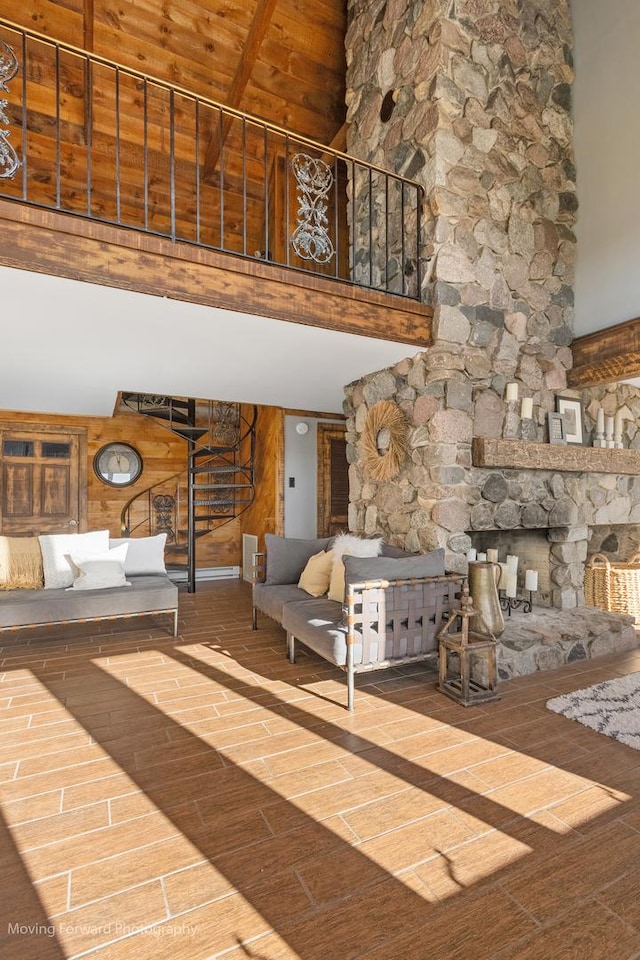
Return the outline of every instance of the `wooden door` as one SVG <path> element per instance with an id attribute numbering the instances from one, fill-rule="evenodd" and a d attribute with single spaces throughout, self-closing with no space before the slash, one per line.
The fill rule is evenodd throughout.
<path id="1" fill-rule="evenodd" d="M 345 428 L 335 424 L 318 424 L 318 506 L 317 533 L 319 537 L 331 536 L 348 530 L 348 514 L 349 492 L 348 466 L 346 452 Z"/>
<path id="2" fill-rule="evenodd" d="M 0 498 L 0 532 L 4 535 L 13 536 L 71 532 L 84 528 L 86 492 L 86 432 L 81 428 L 59 429 L 25 423 L 24 428 L 11 424 L 0 424 L 0 475 L 2 482 Z"/>

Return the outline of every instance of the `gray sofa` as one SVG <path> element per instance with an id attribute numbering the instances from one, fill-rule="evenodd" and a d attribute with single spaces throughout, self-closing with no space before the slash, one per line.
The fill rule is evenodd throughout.
<path id="1" fill-rule="evenodd" d="M 265 552 L 257 554 L 254 561 L 253 604 L 253 628 L 258 629 L 258 613 L 266 614 L 286 631 L 289 659 L 294 662 L 297 641 L 347 672 L 347 708 L 353 711 L 356 673 L 437 657 L 438 651 L 437 634 L 451 611 L 458 603 L 464 577 L 444 572 L 444 551 L 439 550 L 423 555 L 413 555 L 384 543 L 381 556 L 369 558 L 349 556 L 342 557 L 345 569 L 344 602 L 309 595 L 297 585 L 305 565 L 312 556 L 331 547 L 329 539 L 299 540 L 266 534 Z"/>
<path id="2" fill-rule="evenodd" d="M 129 576 L 130 586 L 104 589 L 75 591 L 66 589 L 19 589 L 0 591 L 0 631 L 14 630 L 32 626 L 123 618 L 154 614 L 171 614 L 173 618 L 173 636 L 177 636 L 178 598 L 178 589 L 166 575 L 160 573 L 146 576 Z"/>
<path id="3" fill-rule="evenodd" d="M 154 614 L 172 614 L 173 635 L 177 637 L 178 588 L 167 576 L 164 558 L 166 534 L 148 537 L 111 539 L 107 530 L 76 534 L 48 534 L 37 537 L 0 538 L 0 632 L 34 626 L 135 617 Z"/>

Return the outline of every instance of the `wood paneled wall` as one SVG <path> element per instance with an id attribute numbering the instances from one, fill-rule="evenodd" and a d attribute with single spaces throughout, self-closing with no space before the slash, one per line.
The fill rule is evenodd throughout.
<path id="1" fill-rule="evenodd" d="M 284 530 L 284 489 L 283 482 L 284 460 L 284 412 L 281 408 L 271 407 L 260 407 L 258 411 L 256 448 L 255 455 L 255 498 L 253 503 L 240 519 L 241 531 L 258 536 L 260 549 L 264 548 L 264 533 L 282 534 Z"/>
<path id="2" fill-rule="evenodd" d="M 169 477 L 186 469 L 186 442 L 150 418 L 132 413 L 121 413 L 109 418 L 75 416 L 61 416 L 0 410 L 0 420 L 21 424 L 47 424 L 61 427 L 76 426 L 87 430 L 87 529 L 108 529 L 113 537 L 120 536 L 120 518 L 123 507 L 132 496 Z M 103 445 L 112 441 L 122 441 L 133 445 L 142 455 L 144 467 L 141 477 L 134 485 L 121 489 L 113 488 L 100 481 L 93 469 L 93 456 Z M 236 519 L 199 540 L 197 548 L 197 562 L 200 567 L 241 565 L 241 540 L 240 521 Z M 141 534 L 149 535 L 145 529 Z"/>

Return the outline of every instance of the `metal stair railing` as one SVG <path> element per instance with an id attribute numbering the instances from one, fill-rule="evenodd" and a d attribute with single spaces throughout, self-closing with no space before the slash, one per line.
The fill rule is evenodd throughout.
<path id="1" fill-rule="evenodd" d="M 255 427 L 258 409 L 253 405 L 250 421 L 242 413 L 242 405 L 212 401 L 197 402 L 191 398 L 155 397 L 141 394 L 123 393 L 122 404 L 140 415 L 148 416 L 188 442 L 187 470 L 161 481 L 130 499 L 121 513 L 123 529 L 136 530 L 146 524 L 150 531 L 152 526 L 153 497 L 172 480 L 176 480 L 176 516 L 174 546 L 181 543 L 179 513 L 181 502 L 181 478 L 186 488 L 186 514 L 187 582 L 189 592 L 195 592 L 196 574 L 196 539 L 236 518 L 253 502 L 254 489 Z M 147 514 L 134 525 L 130 520 L 134 505 L 146 497 Z M 217 420 L 215 414 L 225 410 L 225 417 Z M 226 434 L 219 426 L 226 423 Z M 206 414 L 198 419 L 204 407 Z"/>

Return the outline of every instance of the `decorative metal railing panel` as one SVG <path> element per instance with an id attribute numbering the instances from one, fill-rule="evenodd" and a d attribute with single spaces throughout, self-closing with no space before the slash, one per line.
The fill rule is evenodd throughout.
<path id="1" fill-rule="evenodd" d="M 83 217 L 416 299 L 421 299 L 421 224 L 422 190 L 418 184 L 152 77 L 0 20 L 0 88 L 7 100 L 0 100 L 0 197 Z M 19 81 L 8 84 L 18 71 Z"/>
<path id="2" fill-rule="evenodd" d="M 4 110 L 8 105 L 8 100 L 0 98 L 0 125 L 8 129 L 0 129 L 0 179 L 10 179 L 14 177 L 20 165 L 20 161 L 16 152 L 9 140 L 10 132 L 10 121 Z M 11 46 L 0 39 L 0 90 L 9 94 L 9 81 L 15 77 L 19 69 L 19 63 Z"/>
<path id="3" fill-rule="evenodd" d="M 291 245 L 299 257 L 319 263 L 328 263 L 335 255 L 335 249 L 329 233 L 328 206 L 327 198 L 333 182 L 333 174 L 330 166 L 322 160 L 299 152 L 293 157 L 291 164 L 298 186 L 298 203 L 297 218 L 298 224 L 291 237 Z"/>

